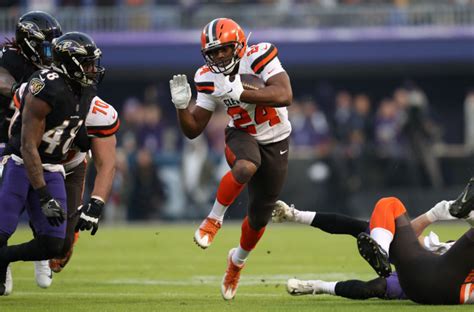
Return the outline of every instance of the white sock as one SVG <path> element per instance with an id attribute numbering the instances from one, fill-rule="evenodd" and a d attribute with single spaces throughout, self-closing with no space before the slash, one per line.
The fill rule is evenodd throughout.
<path id="1" fill-rule="evenodd" d="M 240 266 L 244 264 L 248 257 L 250 253 L 250 251 L 247 251 L 243 249 L 239 246 L 234 252 L 231 259 L 234 264 Z"/>
<path id="2" fill-rule="evenodd" d="M 316 212 L 312 211 L 300 211 L 295 209 L 295 222 L 296 222 L 309 225 L 311 224 L 316 215 Z"/>
<path id="3" fill-rule="evenodd" d="M 211 211 L 208 216 L 210 218 L 216 219 L 222 223 L 224 218 L 225 214 L 226 211 L 229 206 L 225 206 L 221 204 L 216 200 L 215 201 L 213 207 Z"/>
<path id="4" fill-rule="evenodd" d="M 378 227 L 371 230 L 370 235 L 382 248 L 389 256 L 389 251 L 390 245 L 393 240 L 393 234 L 388 230 L 387 229 Z"/>
<path id="5" fill-rule="evenodd" d="M 335 289 L 336 285 L 338 282 L 336 281 L 334 282 L 320 281 L 321 282 L 320 284 L 321 290 L 322 290 L 324 294 L 336 295 L 335 293 Z"/>

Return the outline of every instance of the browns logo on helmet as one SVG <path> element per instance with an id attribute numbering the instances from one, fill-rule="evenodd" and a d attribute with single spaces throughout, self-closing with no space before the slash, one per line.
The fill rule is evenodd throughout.
<path id="1" fill-rule="evenodd" d="M 231 19 L 225 18 L 218 18 L 213 20 L 204 27 L 201 36 L 201 52 L 210 70 L 215 73 L 219 73 L 230 74 L 243 56 L 246 50 L 247 44 L 245 33 L 237 23 Z M 211 52 L 225 47 L 231 47 L 233 52 L 230 58 L 222 60 L 215 60 Z"/>

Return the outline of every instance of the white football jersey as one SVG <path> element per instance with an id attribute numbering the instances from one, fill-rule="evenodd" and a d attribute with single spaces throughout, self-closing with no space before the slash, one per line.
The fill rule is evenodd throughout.
<path id="1" fill-rule="evenodd" d="M 230 119 L 228 126 L 237 128 L 245 131 L 252 135 L 262 145 L 281 141 L 289 136 L 291 132 L 291 125 L 288 119 L 288 112 L 286 107 L 276 107 L 255 105 L 233 100 L 229 98 L 220 98 L 213 95 L 215 88 L 215 84 L 218 79 L 223 79 L 224 75 L 220 74 L 212 73 L 206 65 L 197 70 L 194 80 L 197 92 L 197 98 L 196 105 L 210 111 L 214 111 L 216 106 L 220 104 L 225 105 Z M 279 73 L 285 72 L 277 56 L 278 52 L 276 47 L 270 43 L 260 43 L 249 47 L 240 61 L 238 74 L 252 74 L 257 76 L 266 82 L 269 78 Z"/>
<path id="2" fill-rule="evenodd" d="M 88 137 L 106 137 L 114 135 L 118 131 L 120 124 L 117 111 L 115 110 L 113 106 L 107 103 L 97 96 L 95 96 L 91 102 L 90 108 L 85 123 Z M 67 173 L 84 161 L 87 154 L 71 147 L 67 160 L 63 164 Z"/>

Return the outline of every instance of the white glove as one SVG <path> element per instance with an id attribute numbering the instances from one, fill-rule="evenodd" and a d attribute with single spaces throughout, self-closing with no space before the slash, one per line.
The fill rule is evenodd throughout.
<path id="1" fill-rule="evenodd" d="M 188 106 L 192 95 L 190 86 L 187 80 L 186 75 L 174 75 L 172 80 L 169 81 L 172 100 L 173 103 L 177 109 L 186 109 Z"/>
<path id="2" fill-rule="evenodd" d="M 244 90 L 241 80 L 240 75 L 233 76 L 233 81 L 230 81 L 230 76 L 225 76 L 224 78 L 217 81 L 216 86 L 217 87 L 213 94 L 218 97 L 226 97 L 235 100 L 239 101 L 242 94 Z"/>
<path id="3" fill-rule="evenodd" d="M 449 212 L 449 209 L 450 205 L 455 201 L 448 201 L 444 200 L 438 203 L 427 212 L 425 214 L 430 222 L 442 221 L 443 220 L 455 220 L 456 218 L 452 216 Z"/>
<path id="4" fill-rule="evenodd" d="M 425 236 L 423 241 L 424 243 L 424 247 L 428 250 L 438 254 L 443 254 L 452 247 L 452 246 L 455 242 L 456 241 L 448 242 L 440 242 L 437 234 L 431 231 L 428 236 Z"/>

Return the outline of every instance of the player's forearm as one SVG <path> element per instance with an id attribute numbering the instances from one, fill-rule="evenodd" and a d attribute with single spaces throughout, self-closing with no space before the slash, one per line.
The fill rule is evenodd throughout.
<path id="1" fill-rule="evenodd" d="M 6 97 L 12 97 L 12 87 L 15 83 L 15 79 L 3 68 L 0 67 L 0 94 Z"/>
<path id="2" fill-rule="evenodd" d="M 186 137 L 190 139 L 194 139 L 202 133 L 203 129 L 196 120 L 189 108 L 185 108 L 187 109 L 177 109 L 177 114 L 181 130 Z"/>
<path id="3" fill-rule="evenodd" d="M 290 106 L 292 101 L 292 92 L 288 88 L 284 88 L 275 85 L 271 85 L 259 90 L 244 90 L 240 97 L 240 101 L 242 102 L 255 104 L 265 106 L 281 107 Z"/>
<path id="4" fill-rule="evenodd" d="M 37 148 L 35 144 L 30 143 L 26 143 L 21 145 L 21 151 L 24 163 L 27 173 L 28 177 L 33 188 L 36 189 L 46 186 L 41 159 Z"/>
<path id="5" fill-rule="evenodd" d="M 427 218 L 426 214 L 423 214 L 411 221 L 411 225 L 416 235 L 416 236 L 420 236 L 423 232 L 432 222 Z"/>
<path id="6" fill-rule="evenodd" d="M 92 139 L 91 150 L 93 159 L 97 173 L 94 183 L 94 187 L 91 195 L 93 196 L 100 197 L 104 202 L 107 200 L 111 190 L 115 173 L 116 163 L 116 136 L 111 136 L 109 137 Z"/>
<path id="7" fill-rule="evenodd" d="M 113 180 L 115 173 L 115 162 L 111 163 L 103 164 L 95 164 L 96 166 L 97 174 L 95 179 L 94 186 L 91 196 L 100 197 L 104 202 L 108 199 L 112 186 Z"/>

